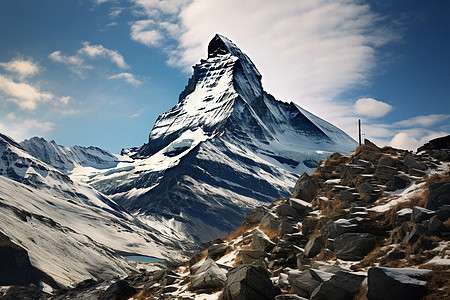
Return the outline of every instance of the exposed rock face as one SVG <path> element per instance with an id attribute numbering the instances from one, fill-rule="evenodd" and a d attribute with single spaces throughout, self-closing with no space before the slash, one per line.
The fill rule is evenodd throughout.
<path id="1" fill-rule="evenodd" d="M 197 271 L 194 275 L 190 277 L 191 284 L 194 290 L 203 289 L 214 289 L 222 287 L 226 279 L 226 273 L 223 269 L 219 268 L 212 258 L 208 258 Z"/>
<path id="2" fill-rule="evenodd" d="M 376 236 L 372 235 L 368 233 L 345 233 L 335 239 L 334 246 L 336 252 L 336 256 L 340 259 L 354 261 L 360 260 L 372 250 L 376 243 Z"/>
<path id="3" fill-rule="evenodd" d="M 10 241 L 8 237 L 0 232 L 0 286 L 17 285 L 24 286 L 28 286 L 31 284 L 39 285 L 40 279 L 40 271 L 32 266 L 26 250 Z"/>
<path id="4" fill-rule="evenodd" d="M 444 182 L 440 183 L 435 183 L 429 186 L 429 198 L 427 204 L 427 208 L 430 209 L 436 210 L 440 208 L 441 206 L 446 205 L 450 205 L 450 182 Z"/>
<path id="5" fill-rule="evenodd" d="M 320 187 L 317 181 L 318 180 L 311 179 L 309 175 L 305 173 L 303 173 L 296 183 L 293 190 L 291 197 L 293 198 L 297 198 L 310 202 L 313 200 L 317 193 L 317 191 Z"/>
<path id="6" fill-rule="evenodd" d="M 136 291 L 136 289 L 130 286 L 128 282 L 124 280 L 119 280 L 108 287 L 106 291 L 100 295 L 99 300 L 116 300 L 127 299 L 131 297 Z"/>
<path id="7" fill-rule="evenodd" d="M 432 271 L 428 270 L 424 270 L 408 268 L 400 268 L 396 269 L 392 268 L 378 268 L 374 267 L 369 269 L 368 274 L 368 288 L 367 297 L 369 300 L 382 299 L 390 300 L 407 299 L 422 299 L 423 296 L 426 290 L 426 281 L 424 281 L 424 275 Z"/>
<path id="8" fill-rule="evenodd" d="M 269 272 L 264 268 L 260 266 L 246 265 L 241 265 L 230 270 L 227 276 L 227 281 L 224 288 L 222 299 L 225 300 L 233 300 L 256 299 L 267 300 L 275 299 L 275 296 L 281 293 L 281 291 L 273 285 L 269 277 Z"/>

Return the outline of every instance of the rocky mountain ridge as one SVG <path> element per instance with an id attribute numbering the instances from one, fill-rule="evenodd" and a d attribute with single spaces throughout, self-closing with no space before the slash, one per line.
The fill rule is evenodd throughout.
<path id="1" fill-rule="evenodd" d="M 304 174 L 298 181 L 290 197 L 277 199 L 271 205 L 259 207 L 246 215 L 245 222 L 239 230 L 227 237 L 211 241 L 204 251 L 196 254 L 186 263 L 173 270 L 165 269 L 159 271 L 134 273 L 120 281 L 122 286 L 128 288 L 128 297 L 133 296 L 140 299 L 424 299 L 444 299 L 449 297 L 450 245 L 450 149 L 421 148 L 421 152 L 417 153 L 386 147 L 380 149 L 368 141 L 353 153 L 346 155 L 335 154 L 323 161 L 312 176 Z M 95 284 L 89 288 L 70 291 L 74 296 L 96 291 L 98 296 L 102 293 Z M 117 290 L 117 285 L 103 284 L 105 293 Z"/>

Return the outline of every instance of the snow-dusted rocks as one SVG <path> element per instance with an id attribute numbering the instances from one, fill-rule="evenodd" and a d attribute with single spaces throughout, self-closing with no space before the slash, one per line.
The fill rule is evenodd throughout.
<path id="1" fill-rule="evenodd" d="M 431 272 L 431 270 L 408 268 L 370 268 L 368 272 L 368 286 L 367 299 L 371 300 L 376 299 L 396 300 L 401 299 L 422 299 L 423 296 L 426 290 L 426 286 L 425 275 Z"/>

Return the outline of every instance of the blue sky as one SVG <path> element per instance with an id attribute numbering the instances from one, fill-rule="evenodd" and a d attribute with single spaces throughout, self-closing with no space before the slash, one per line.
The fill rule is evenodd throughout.
<path id="1" fill-rule="evenodd" d="M 365 136 L 378 144 L 413 149 L 430 139 L 450 133 L 450 17 L 450 1 L 370 1 L 348 0 L 339 1 L 253 0 L 244 1 L 192 0 L 88 0 L 84 1 L 30 0 L 1 0 L 0 8 L 0 131 L 20 140 L 37 135 L 64 145 L 95 145 L 117 153 L 124 147 L 140 146 L 147 141 L 148 135 L 158 115 L 175 105 L 190 75 L 191 66 L 206 56 L 206 46 L 215 33 L 225 34 L 249 55 L 262 74 L 264 88 L 279 100 L 292 101 L 341 128 L 357 139 L 357 119 L 361 117 Z"/>

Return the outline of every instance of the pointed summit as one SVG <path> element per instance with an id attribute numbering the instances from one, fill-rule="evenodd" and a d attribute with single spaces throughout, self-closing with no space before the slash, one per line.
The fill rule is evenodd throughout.
<path id="1" fill-rule="evenodd" d="M 208 46 L 208 58 L 216 57 L 218 55 L 224 55 L 230 53 L 231 53 L 229 45 L 234 45 L 229 39 L 219 34 L 216 34 L 212 40 L 210 42 Z"/>

